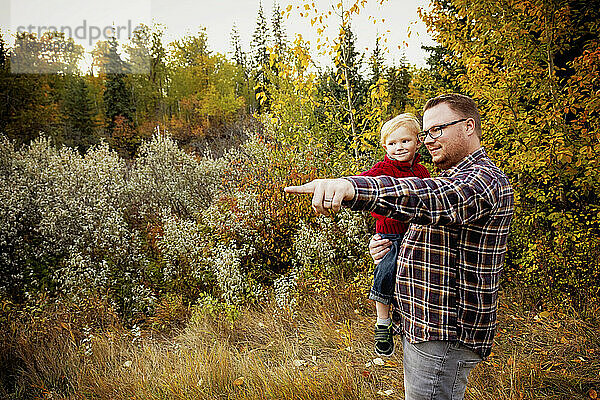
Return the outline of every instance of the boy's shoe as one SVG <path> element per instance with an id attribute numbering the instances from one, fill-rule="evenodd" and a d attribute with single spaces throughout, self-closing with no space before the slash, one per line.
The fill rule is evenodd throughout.
<path id="1" fill-rule="evenodd" d="M 388 325 L 390 326 L 378 325 L 375 326 L 375 354 L 382 356 L 389 356 L 393 355 L 394 351 L 394 344 L 392 330 L 392 324 Z"/>

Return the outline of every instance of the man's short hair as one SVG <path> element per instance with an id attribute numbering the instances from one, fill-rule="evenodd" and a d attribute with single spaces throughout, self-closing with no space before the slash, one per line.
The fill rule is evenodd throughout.
<path id="1" fill-rule="evenodd" d="M 429 109 L 443 103 L 447 104 L 451 109 L 466 118 L 472 118 L 475 122 L 475 131 L 480 140 L 482 136 L 481 119 L 477 106 L 473 99 L 464 95 L 453 93 L 449 94 L 444 94 L 428 100 L 423 109 L 424 112 Z"/>
<path id="2" fill-rule="evenodd" d="M 413 133 L 415 137 L 418 141 L 418 134 L 420 130 L 420 125 L 417 119 L 414 114 L 408 113 L 403 113 L 389 120 L 383 125 L 381 129 L 380 140 L 382 145 L 385 145 L 386 141 L 390 134 L 399 128 L 402 127 L 406 128 L 409 132 Z"/>

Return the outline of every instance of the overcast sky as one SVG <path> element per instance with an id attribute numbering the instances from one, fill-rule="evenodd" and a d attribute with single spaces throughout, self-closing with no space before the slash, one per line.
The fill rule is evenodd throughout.
<path id="1" fill-rule="evenodd" d="M 124 26 L 121 35 L 125 37 L 128 25 L 157 22 L 166 25 L 165 42 L 170 42 L 186 35 L 198 32 L 199 27 L 206 27 L 210 50 L 231 56 L 231 33 L 233 25 L 237 25 L 245 52 L 249 51 L 251 38 L 256 25 L 259 0 L 230 0 L 204 1 L 182 0 L 106 0 L 93 2 L 81 0 L 0 0 L 0 22 L 4 36 L 14 34 L 18 27 L 40 27 L 45 26 L 70 27 L 75 40 L 90 50 L 99 31 L 113 24 Z M 426 30 L 425 24 L 418 19 L 417 7 L 427 7 L 429 0 L 386 0 L 382 6 L 375 0 L 370 0 L 366 8 L 360 15 L 353 18 L 352 28 L 357 37 L 358 50 L 365 52 L 372 50 L 377 34 L 386 36 L 389 53 L 386 57 L 388 62 L 398 60 L 403 53 L 410 63 L 423 66 L 426 55 L 421 48 L 421 44 L 430 45 L 434 43 Z M 280 0 L 280 7 L 285 10 L 288 4 L 295 6 L 284 23 L 288 39 L 293 40 L 296 34 L 301 34 L 304 39 L 311 41 L 312 48 L 316 47 L 316 27 L 311 27 L 310 20 L 299 16 L 305 2 L 301 0 Z M 332 0 L 313 0 L 319 11 L 331 10 Z M 263 5 L 264 14 L 271 23 L 273 0 L 264 0 Z M 331 16 L 330 28 L 338 29 L 339 19 Z M 378 20 L 385 19 L 383 23 L 373 24 L 368 15 Z M 330 36 L 336 36 L 332 29 Z"/>

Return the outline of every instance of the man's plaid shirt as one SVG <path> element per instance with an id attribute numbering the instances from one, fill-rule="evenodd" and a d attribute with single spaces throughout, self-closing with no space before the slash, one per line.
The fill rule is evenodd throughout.
<path id="1" fill-rule="evenodd" d="M 356 198 L 343 204 L 355 210 L 368 210 L 402 221 L 411 223 L 399 250 L 394 310 L 395 332 L 406 335 L 408 340 L 413 343 L 431 340 L 457 340 L 484 358 L 490 355 L 496 324 L 497 297 L 500 277 L 505 256 L 510 223 L 513 213 L 513 191 L 507 177 L 489 158 L 482 148 L 468 156 L 455 166 L 433 178 L 350 177 L 346 178 L 355 186 Z"/>

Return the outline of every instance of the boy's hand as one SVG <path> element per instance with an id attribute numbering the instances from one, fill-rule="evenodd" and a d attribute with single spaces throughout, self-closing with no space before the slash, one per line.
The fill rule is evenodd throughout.
<path id="1" fill-rule="evenodd" d="M 348 181 L 344 179 L 317 179 L 300 186 L 290 186 L 283 189 L 286 193 L 309 194 L 313 194 L 312 201 L 312 206 L 316 213 L 327 216 L 330 215 L 330 211 L 337 212 L 341 207 L 342 200 L 348 201 L 354 199 L 355 193 L 353 185 Z"/>
<path id="2" fill-rule="evenodd" d="M 381 260 L 390 250 L 391 242 L 387 239 L 382 239 L 379 235 L 375 234 L 371 239 L 369 243 L 369 252 L 373 259 L 375 265 L 377 265 Z"/>

